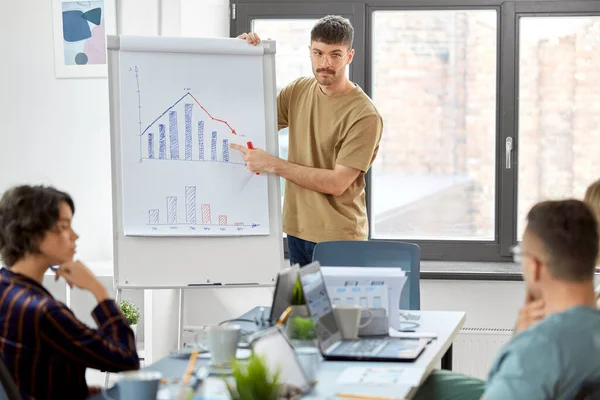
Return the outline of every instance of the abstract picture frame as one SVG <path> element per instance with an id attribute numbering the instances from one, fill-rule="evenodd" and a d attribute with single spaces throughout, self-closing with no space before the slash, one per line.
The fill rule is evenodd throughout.
<path id="1" fill-rule="evenodd" d="M 116 17 L 115 0 L 91 0 L 87 1 L 69 0 L 52 0 L 55 72 L 56 78 L 100 78 L 108 76 L 107 61 L 106 39 L 107 35 L 116 34 Z"/>

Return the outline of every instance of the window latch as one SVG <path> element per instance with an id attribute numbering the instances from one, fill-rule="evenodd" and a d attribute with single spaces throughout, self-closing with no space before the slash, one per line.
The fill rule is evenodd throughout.
<path id="1" fill-rule="evenodd" d="M 506 169 L 511 169 L 511 155 L 513 148 L 513 138 L 511 137 L 507 137 L 506 140 Z"/>

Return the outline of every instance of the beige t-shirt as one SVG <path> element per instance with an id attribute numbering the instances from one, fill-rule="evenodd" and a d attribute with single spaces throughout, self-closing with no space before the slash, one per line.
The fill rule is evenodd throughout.
<path id="1" fill-rule="evenodd" d="M 357 178 L 343 194 L 337 196 L 320 193 L 299 186 L 290 181 L 286 181 L 283 213 L 283 230 L 288 234 L 308 241 L 317 242 L 336 240 L 367 240 L 369 227 L 367 217 L 365 197 L 365 174 L 373 163 L 378 150 L 383 128 L 383 121 L 373 103 L 358 85 L 351 91 L 343 94 L 327 96 L 321 90 L 315 78 L 300 78 L 283 89 L 278 96 L 278 120 L 279 130 L 289 126 L 289 146 L 288 161 L 305 166 L 324 169 L 332 169 L 338 164 L 361 170 Z"/>

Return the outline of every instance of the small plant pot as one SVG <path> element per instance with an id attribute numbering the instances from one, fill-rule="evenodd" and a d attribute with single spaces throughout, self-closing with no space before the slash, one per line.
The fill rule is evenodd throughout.
<path id="1" fill-rule="evenodd" d="M 292 309 L 286 323 L 286 334 L 290 339 L 294 340 L 311 341 L 315 336 L 314 325 L 308 311 L 308 307 L 304 305 L 300 306 L 291 306 Z"/>
<path id="2" fill-rule="evenodd" d="M 130 325 L 130 326 L 133 331 L 134 337 L 137 337 L 137 324 L 132 324 L 134 325 Z"/>

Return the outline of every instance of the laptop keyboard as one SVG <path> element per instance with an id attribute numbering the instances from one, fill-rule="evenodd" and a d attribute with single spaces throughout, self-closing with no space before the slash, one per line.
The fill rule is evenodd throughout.
<path id="1" fill-rule="evenodd" d="M 386 339 L 362 339 L 358 341 L 354 341 L 344 342 L 339 346 L 338 346 L 333 354 L 363 355 L 367 354 L 370 355 L 380 346 L 385 343 Z"/>

